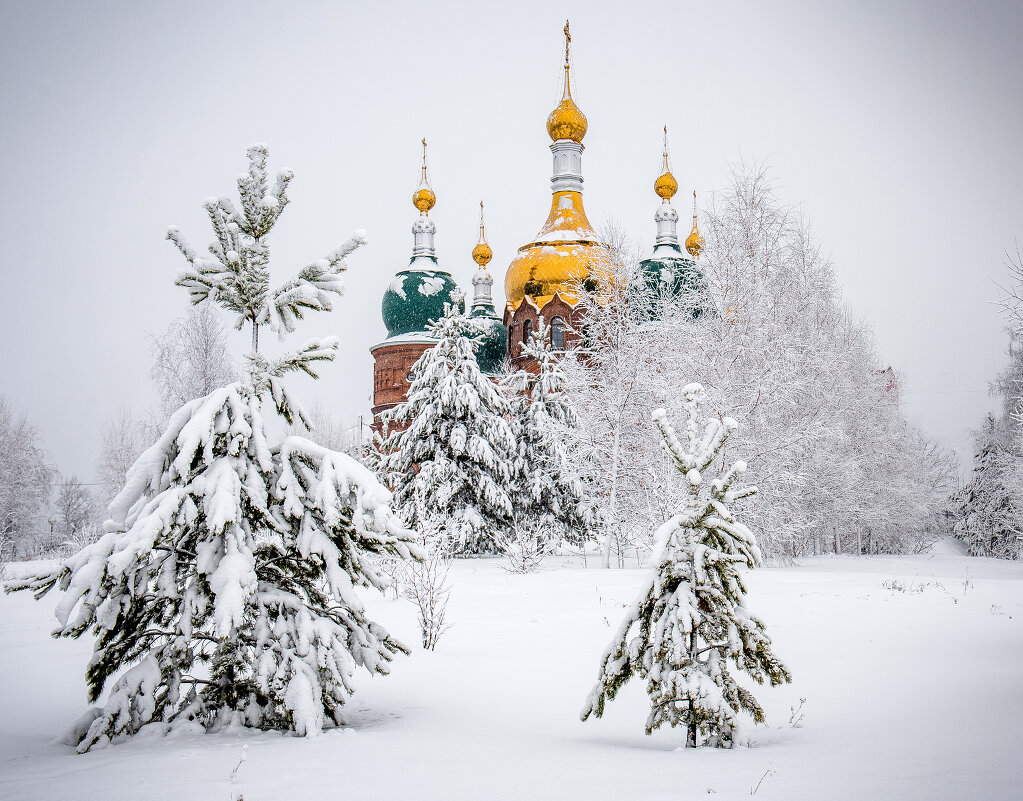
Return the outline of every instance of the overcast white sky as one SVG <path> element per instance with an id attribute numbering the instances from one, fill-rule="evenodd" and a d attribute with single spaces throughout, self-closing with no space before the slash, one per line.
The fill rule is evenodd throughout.
<path id="1" fill-rule="evenodd" d="M 723 183 L 727 164 L 741 157 L 768 162 L 785 199 L 799 204 L 815 225 L 853 308 L 873 323 L 883 358 L 905 374 L 905 400 L 913 419 L 946 445 L 969 451 L 969 430 L 991 405 L 985 389 L 1004 362 L 1005 337 L 994 301 L 1007 247 L 1023 235 L 1023 49 L 1023 4 L 926 2 L 586 3 L 305 2 L 60 3 L 4 1 L 0 10 L 0 267 L 5 302 L 0 317 L 0 391 L 35 420 L 58 467 L 91 477 L 103 424 L 121 409 L 150 405 L 148 337 L 186 309 L 186 293 L 171 283 L 183 261 L 163 235 L 175 223 L 200 247 L 211 237 L 200 203 L 208 195 L 233 193 L 247 143 L 269 142 L 273 167 L 293 168 L 292 203 L 274 232 L 272 251 L 279 280 L 360 228 L 368 229 L 372 244 L 353 257 L 346 294 L 332 314 L 313 317 L 298 336 L 337 333 L 343 353 L 315 385 L 299 377 L 292 384 L 307 399 L 316 395 L 350 421 L 369 408 L 372 362 L 367 349 L 386 335 L 378 313 L 382 291 L 409 257 L 419 139 L 429 138 L 440 261 L 467 287 L 480 198 L 485 200 L 498 289 L 513 252 L 539 229 L 548 211 L 550 158 L 544 120 L 559 98 L 563 19 L 572 18 L 576 100 L 590 119 L 584 161 L 587 209 L 594 224 L 615 217 L 647 248 L 652 244 L 661 126 L 668 124 L 683 216 L 690 186 L 705 194 Z"/>

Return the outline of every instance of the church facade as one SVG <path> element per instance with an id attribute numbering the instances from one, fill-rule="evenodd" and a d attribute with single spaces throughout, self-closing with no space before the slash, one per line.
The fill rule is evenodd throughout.
<path id="1" fill-rule="evenodd" d="M 551 343 L 556 351 L 576 347 L 582 325 L 579 292 L 608 255 L 588 219 L 583 204 L 582 158 L 588 122 L 571 95 L 570 33 L 566 22 L 563 96 L 546 121 L 553 161 L 551 207 L 545 224 L 531 240 L 519 248 L 504 274 L 505 303 L 499 315 L 492 299 L 493 276 L 487 268 L 494 254 L 487 243 L 481 202 L 479 237 L 471 255 L 477 265 L 469 314 L 479 322 L 482 331 L 476 356 L 483 373 L 499 374 L 508 363 L 513 370 L 532 367 L 521 353 L 521 343 L 526 342 L 541 317 L 550 329 Z M 370 349 L 374 359 L 373 415 L 375 419 L 406 398 L 412 365 L 435 341 L 426 327 L 443 314 L 445 303 L 466 303 L 450 274 L 439 265 L 435 247 L 436 227 L 428 215 L 437 200 L 429 181 L 425 139 L 419 185 L 412 198 L 419 215 L 412 226 L 413 249 L 409 267 L 395 275 L 382 299 L 382 315 L 388 337 Z M 640 263 L 640 278 L 650 289 L 675 294 L 700 286 L 704 282 L 696 264 L 703 242 L 698 230 L 694 202 L 693 227 L 682 248 L 677 233 L 678 212 L 670 205 L 679 185 L 670 170 L 666 129 L 662 170 L 653 187 L 662 202 L 655 215 L 657 232 L 652 255 Z"/>

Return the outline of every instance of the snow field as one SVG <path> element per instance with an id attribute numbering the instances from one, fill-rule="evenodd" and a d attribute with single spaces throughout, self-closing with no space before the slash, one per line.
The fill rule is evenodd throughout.
<path id="1" fill-rule="evenodd" d="M 396 659 L 389 678 L 356 674 L 357 691 L 348 708 L 352 726 L 311 739 L 248 731 L 219 735 L 147 736 L 80 756 L 55 740 L 86 708 L 84 678 L 91 643 L 51 640 L 53 595 L 38 603 L 25 594 L 0 597 L 0 799 L 138 801 L 194 799 L 280 801 L 315 798 L 472 799 L 617 799 L 662 801 L 711 796 L 721 799 L 756 797 L 789 801 L 952 799 L 1017 799 L 1023 776 L 1023 565 L 945 554 L 928 557 L 825 558 L 794 568 L 761 569 L 749 576 L 749 607 L 765 620 L 777 653 L 793 673 L 793 684 L 754 690 L 767 713 L 768 725 L 750 729 L 750 749 L 680 751 L 681 729 L 642 734 L 647 708 L 644 687 L 634 682 L 623 690 L 602 719 L 580 723 L 577 716 L 597 675 L 600 655 L 647 571 L 585 569 L 554 557 L 544 572 L 523 576 L 507 574 L 496 560 L 461 560 L 453 566 L 449 620 L 454 624 L 432 654 L 421 650 L 411 605 L 365 592 L 369 615 L 414 649 L 412 657 Z M 806 697 L 802 727 L 789 726 L 790 709 Z M 230 781 L 245 744 L 248 758 Z M 893 575 L 901 589 L 884 587 Z"/>

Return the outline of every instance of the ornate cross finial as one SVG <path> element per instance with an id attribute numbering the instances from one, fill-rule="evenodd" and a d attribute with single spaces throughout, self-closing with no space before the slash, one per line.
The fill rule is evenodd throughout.
<path id="1" fill-rule="evenodd" d="M 422 173 L 421 177 L 422 181 L 426 182 L 427 168 L 427 161 L 426 157 L 427 147 L 427 141 L 425 137 L 422 140 L 422 146 L 423 150 L 422 159 Z"/>
<path id="2" fill-rule="evenodd" d="M 569 20 L 566 21 L 563 31 L 566 39 L 565 46 L 565 65 L 567 70 L 569 64 L 569 56 L 571 37 L 569 25 Z"/>

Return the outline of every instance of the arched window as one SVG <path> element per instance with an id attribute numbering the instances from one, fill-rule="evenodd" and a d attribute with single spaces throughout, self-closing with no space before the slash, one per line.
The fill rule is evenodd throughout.
<path id="1" fill-rule="evenodd" d="M 564 320 L 560 317 L 556 316 L 551 319 L 550 331 L 551 345 L 554 350 L 559 351 L 564 350 Z"/>
<path id="2" fill-rule="evenodd" d="M 523 322 L 522 333 L 522 343 L 528 343 L 532 332 L 532 320 L 527 319 Z"/>

